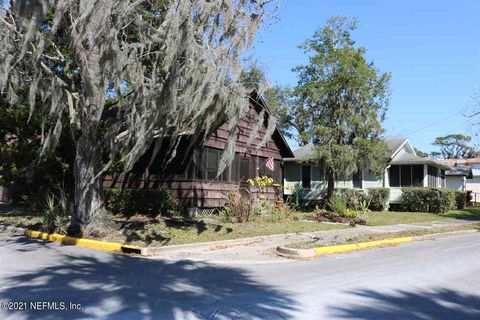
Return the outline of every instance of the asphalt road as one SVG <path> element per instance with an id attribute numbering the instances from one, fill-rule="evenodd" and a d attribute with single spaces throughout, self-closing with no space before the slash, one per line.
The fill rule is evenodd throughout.
<path id="1" fill-rule="evenodd" d="M 80 318 L 127 319 L 392 319 L 480 319 L 480 233 L 470 233 L 404 244 L 397 247 L 382 248 L 306 261 L 292 261 L 280 263 L 244 264 L 212 264 L 187 260 L 173 261 L 154 260 L 109 254 L 87 249 L 34 240 L 19 236 L 0 234 L 0 304 L 2 308 L 22 308 L 28 310 L 0 310 L 0 319 L 73 319 Z M 51 310 L 71 308 L 81 310 Z"/>

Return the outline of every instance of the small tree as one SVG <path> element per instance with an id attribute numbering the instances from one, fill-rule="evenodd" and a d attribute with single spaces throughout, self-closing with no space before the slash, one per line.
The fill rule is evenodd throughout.
<path id="1" fill-rule="evenodd" d="M 432 144 L 440 148 L 440 152 L 431 152 L 432 157 L 441 157 L 446 159 L 472 158 L 477 156 L 477 152 L 475 152 L 474 148 L 468 145 L 472 141 L 472 137 L 461 134 L 447 134 L 449 135 L 437 137 Z"/>
<path id="2" fill-rule="evenodd" d="M 170 0 L 131 1 L 121 0 L 64 0 L 60 1 L 46 0 L 27 1 L 13 0 L 8 7 L 0 0 L 0 94 L 6 96 L 12 105 L 25 101 L 30 105 L 30 113 L 39 117 L 42 127 L 40 159 L 45 159 L 55 148 L 63 131 L 67 129 L 75 149 L 73 170 L 74 184 L 74 202 L 72 231 L 78 232 L 81 226 L 92 225 L 106 221 L 102 195 L 103 174 L 118 160 L 124 172 L 129 170 L 155 141 L 153 158 L 159 150 L 167 150 L 166 162 L 174 157 L 181 136 L 190 135 L 192 143 L 190 147 L 206 138 L 215 128 L 228 119 L 230 134 L 219 172 L 223 170 L 233 157 L 237 123 L 248 108 L 246 91 L 238 79 L 241 71 L 240 56 L 251 45 L 253 38 L 261 23 L 269 1 L 254 0 L 216 1 Z"/>
<path id="3" fill-rule="evenodd" d="M 355 20 L 349 21 L 343 17 L 335 17 L 330 19 L 325 27 L 317 31 L 312 38 L 301 45 L 305 52 L 310 54 L 309 63 L 294 69 L 298 74 L 298 83 L 294 90 L 297 102 L 295 109 L 295 125 L 299 133 L 298 139 L 301 144 L 314 143 L 316 152 L 315 159 L 319 164 L 323 165 L 328 183 L 327 200 L 333 195 L 335 179 L 350 177 L 356 172 L 367 168 L 378 176 L 384 172 L 385 164 L 386 146 L 381 136 L 384 130 L 381 126 L 388 104 L 388 86 L 390 77 L 389 73 L 379 73 L 371 62 L 366 61 L 364 48 L 356 47 L 350 33 L 356 28 Z"/>

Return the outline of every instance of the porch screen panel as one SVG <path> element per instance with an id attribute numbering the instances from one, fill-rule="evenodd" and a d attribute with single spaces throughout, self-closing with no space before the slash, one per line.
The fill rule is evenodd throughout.
<path id="1" fill-rule="evenodd" d="M 415 187 L 423 187 L 424 172 L 423 171 L 423 165 L 413 165 L 412 168 L 412 186 Z"/>
<path id="2" fill-rule="evenodd" d="M 391 165 L 391 166 L 389 169 L 389 181 L 390 187 L 400 187 L 400 166 L 396 165 Z"/>
<path id="3" fill-rule="evenodd" d="M 438 168 L 437 168 L 433 166 L 428 166 L 428 186 L 434 188 L 438 187 L 438 182 L 437 184 L 438 178 Z"/>
<path id="4" fill-rule="evenodd" d="M 409 165 L 402 165 L 400 169 L 401 169 L 400 174 L 400 180 L 401 187 L 411 187 L 412 185 L 412 167 Z"/>
<path id="5" fill-rule="evenodd" d="M 240 176 L 239 180 L 241 181 L 245 181 L 250 178 L 250 173 L 249 175 L 250 169 L 250 162 L 248 158 L 241 158 L 240 161 Z"/>
<path id="6" fill-rule="evenodd" d="M 282 174 L 281 161 L 279 160 L 274 160 L 274 177 L 273 177 L 276 183 L 282 184 Z"/>

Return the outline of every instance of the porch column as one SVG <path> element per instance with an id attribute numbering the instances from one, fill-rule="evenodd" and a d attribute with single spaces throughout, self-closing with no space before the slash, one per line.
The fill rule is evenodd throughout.
<path id="1" fill-rule="evenodd" d="M 428 187 L 428 166 L 429 165 L 425 164 L 423 166 L 423 177 L 424 175 L 423 182 L 423 187 Z"/>

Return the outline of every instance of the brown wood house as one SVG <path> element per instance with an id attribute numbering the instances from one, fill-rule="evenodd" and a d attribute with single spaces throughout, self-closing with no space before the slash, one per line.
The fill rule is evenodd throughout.
<path id="1" fill-rule="evenodd" d="M 251 132 L 258 120 L 262 108 L 267 108 L 265 102 L 257 92 L 253 91 L 249 98 L 249 112 L 240 122 L 238 126 L 235 157 L 231 165 L 217 178 L 217 170 L 222 153 L 225 148 L 228 135 L 228 122 L 222 125 L 201 145 L 195 148 L 188 154 L 182 152 L 182 148 L 186 149 L 187 141 L 180 145 L 177 155 L 167 169 L 159 170 L 159 164 L 163 159 L 155 159 L 148 168 L 147 164 L 148 154 L 135 165 L 131 173 L 127 174 L 123 179 L 113 179 L 108 175 L 104 180 L 104 188 L 159 188 L 171 190 L 173 196 L 181 206 L 191 208 L 213 208 L 223 206 L 230 191 L 237 186 L 248 189 L 248 192 L 255 194 L 256 190 L 246 185 L 246 180 L 258 176 L 266 175 L 272 177 L 276 183 L 282 185 L 284 173 L 283 159 L 295 157 L 282 134 L 277 128 L 264 146 L 259 148 L 256 147 L 262 140 L 266 133 L 267 120 L 259 130 L 256 140 L 248 147 L 247 142 Z M 272 201 L 283 194 L 279 187 L 268 187 L 265 191 L 265 196 Z M 271 156 L 274 160 L 274 172 L 265 167 L 265 161 Z"/>

